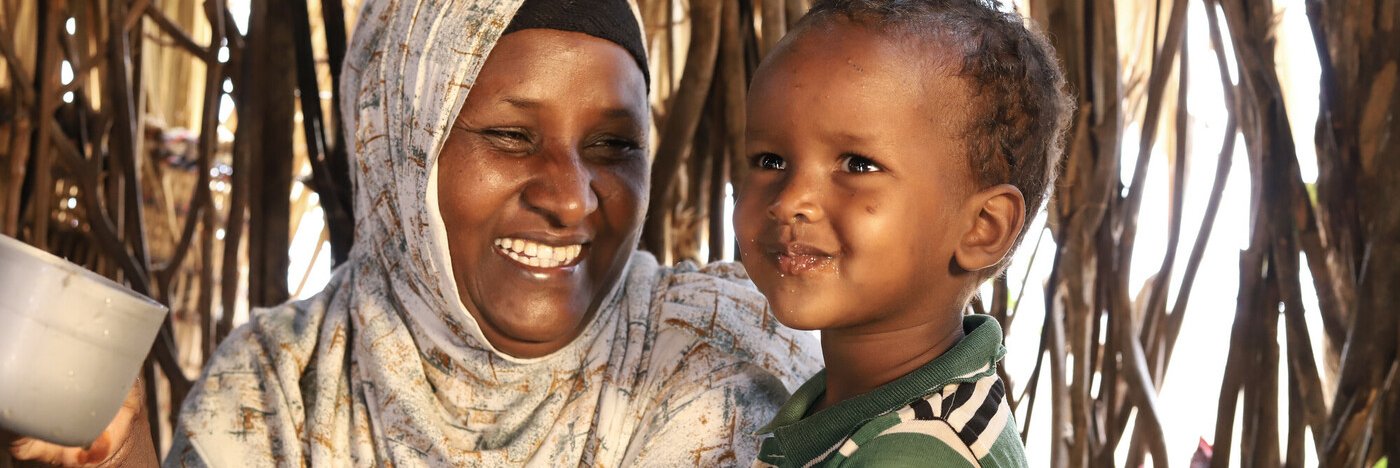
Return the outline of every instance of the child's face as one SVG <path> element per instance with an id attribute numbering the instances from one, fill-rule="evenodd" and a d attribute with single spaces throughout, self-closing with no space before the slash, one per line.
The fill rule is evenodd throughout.
<path id="1" fill-rule="evenodd" d="M 797 36 L 757 71 L 748 99 L 747 154 L 751 157 L 749 174 L 739 193 L 735 221 L 743 262 L 782 323 L 798 329 L 841 329 L 854 327 L 871 331 L 897 329 L 944 314 L 947 307 L 956 307 L 959 286 L 949 281 L 957 239 L 972 223 L 964 203 L 974 186 L 960 136 L 965 127 L 968 87 L 931 64 L 913 57 L 916 45 L 904 45 L 847 22 L 816 26 Z"/>

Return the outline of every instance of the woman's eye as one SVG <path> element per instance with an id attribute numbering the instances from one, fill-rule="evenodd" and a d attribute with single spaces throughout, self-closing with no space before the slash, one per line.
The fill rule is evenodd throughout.
<path id="1" fill-rule="evenodd" d="M 635 140 L 626 138 L 616 137 L 600 139 L 591 146 L 606 148 L 621 151 L 629 151 L 641 149 L 641 144 Z"/>
<path id="2" fill-rule="evenodd" d="M 531 135 L 523 130 L 511 129 L 488 129 L 478 132 L 482 135 L 494 146 L 500 150 L 508 152 L 529 152 L 533 145 Z"/>
<path id="3" fill-rule="evenodd" d="M 768 170 L 784 170 L 786 167 L 786 161 L 780 156 L 770 153 L 762 153 L 753 157 L 753 165 L 758 168 Z"/>
<path id="4" fill-rule="evenodd" d="M 623 161 L 628 161 L 639 158 L 645 158 L 642 145 L 638 140 L 624 137 L 605 137 L 596 140 L 585 148 L 586 154 L 591 154 L 590 158 L 606 161 L 618 162 Z"/>
<path id="5" fill-rule="evenodd" d="M 879 172 L 884 170 L 880 166 L 870 159 L 862 156 L 849 154 L 842 157 L 840 163 L 843 171 L 853 173 L 862 173 Z"/>

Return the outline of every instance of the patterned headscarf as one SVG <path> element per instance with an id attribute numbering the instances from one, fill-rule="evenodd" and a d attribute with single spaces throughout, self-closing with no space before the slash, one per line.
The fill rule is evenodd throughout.
<path id="1" fill-rule="evenodd" d="M 737 265 L 659 267 L 651 255 L 635 252 L 622 279 L 579 337 L 559 351 L 533 360 L 514 358 L 493 348 L 458 297 L 436 199 L 436 161 L 450 126 L 491 49 L 520 4 L 520 0 L 371 0 L 364 5 L 343 70 L 344 120 L 354 165 L 356 236 L 349 260 L 337 269 L 327 288 L 315 297 L 257 313 L 222 344 L 184 404 L 167 465 L 259 466 L 309 463 L 318 466 L 522 465 L 606 465 L 747 464 L 757 453 L 752 432 L 766 422 L 791 389 L 817 370 L 816 343 L 808 334 L 785 329 L 767 316 L 764 302 Z"/>

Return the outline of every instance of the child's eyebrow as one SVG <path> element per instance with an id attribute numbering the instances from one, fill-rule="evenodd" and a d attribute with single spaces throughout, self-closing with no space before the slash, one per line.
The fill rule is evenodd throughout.
<path id="1" fill-rule="evenodd" d="M 874 139 L 867 135 L 859 134 L 844 130 L 819 131 L 821 134 L 817 135 L 817 140 L 822 142 L 827 145 L 842 147 L 863 146 Z M 756 128 L 756 126 L 750 125 L 746 131 L 747 136 L 754 139 L 769 138 L 775 137 L 780 138 L 785 134 L 790 133 L 781 130 L 765 129 Z"/>
<path id="2" fill-rule="evenodd" d="M 843 130 L 837 130 L 828 138 L 835 142 L 843 144 L 855 144 L 857 145 L 865 143 L 871 139 L 867 136 Z"/>

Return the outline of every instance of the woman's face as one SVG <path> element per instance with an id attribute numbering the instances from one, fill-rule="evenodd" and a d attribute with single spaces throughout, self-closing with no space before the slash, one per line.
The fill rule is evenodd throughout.
<path id="1" fill-rule="evenodd" d="M 502 36 L 490 54 L 451 129 L 440 155 L 438 193 L 454 274 L 462 299 L 494 347 L 516 357 L 538 357 L 560 349 L 576 337 L 617 282 L 635 247 L 646 204 L 649 176 L 646 146 L 649 123 L 645 79 L 632 58 L 620 45 L 584 34 L 543 29 L 528 29 Z"/>

